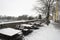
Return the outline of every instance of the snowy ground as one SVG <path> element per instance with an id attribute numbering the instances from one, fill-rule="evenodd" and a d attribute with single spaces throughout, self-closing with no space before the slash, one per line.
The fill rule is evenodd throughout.
<path id="1" fill-rule="evenodd" d="M 39 29 L 33 31 L 30 35 L 26 36 L 25 35 L 25 40 L 60 40 L 60 30 L 55 28 L 56 27 L 52 24 L 48 25 L 50 26 L 45 25 L 44 27 L 40 27 Z"/>

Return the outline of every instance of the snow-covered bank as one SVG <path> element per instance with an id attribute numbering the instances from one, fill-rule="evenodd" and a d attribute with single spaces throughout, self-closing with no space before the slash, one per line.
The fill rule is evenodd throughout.
<path id="1" fill-rule="evenodd" d="M 45 25 L 45 27 L 41 27 L 40 29 L 32 31 L 34 32 L 32 33 L 24 38 L 26 39 L 24 40 L 60 40 L 60 30 L 57 30 L 54 26 L 53 24 L 48 25 L 50 26 Z"/>

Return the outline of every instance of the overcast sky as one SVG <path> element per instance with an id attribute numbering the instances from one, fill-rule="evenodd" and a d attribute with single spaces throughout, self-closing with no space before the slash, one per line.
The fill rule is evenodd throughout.
<path id="1" fill-rule="evenodd" d="M 35 12 L 32 10 L 35 4 L 36 4 L 36 0 L 0 0 L 0 15 L 2 15 L 13 16 L 17 16 L 26 14 L 30 16 L 33 15 L 31 16 L 35 15 L 33 16 L 37 15 L 36 12 Z"/>

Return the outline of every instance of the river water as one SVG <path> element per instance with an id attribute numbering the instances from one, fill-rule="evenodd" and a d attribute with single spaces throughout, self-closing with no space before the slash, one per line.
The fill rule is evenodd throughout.
<path id="1" fill-rule="evenodd" d="M 45 26 L 38 28 L 40 29 L 35 30 L 30 34 L 27 36 L 25 36 L 25 40 L 60 40 L 60 29 L 56 28 L 58 27 L 52 24 L 49 24 L 49 26 L 45 25 Z"/>

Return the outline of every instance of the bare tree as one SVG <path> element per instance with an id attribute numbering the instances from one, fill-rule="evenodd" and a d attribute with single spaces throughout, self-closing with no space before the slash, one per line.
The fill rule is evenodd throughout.
<path id="1" fill-rule="evenodd" d="M 55 12 L 54 1 L 56 0 L 38 0 L 37 2 L 39 3 L 37 4 L 41 6 L 37 6 L 34 8 L 38 11 L 37 12 L 45 14 L 47 19 L 49 20 L 49 16 L 51 12 L 52 13 Z"/>
<path id="2" fill-rule="evenodd" d="M 37 5 L 34 9 L 38 12 L 46 15 L 45 19 L 46 18 L 47 25 L 49 22 L 49 18 L 50 14 L 55 12 L 55 7 L 54 2 L 56 2 L 56 0 L 39 0 L 37 1 L 38 5 L 38 7 Z"/>

